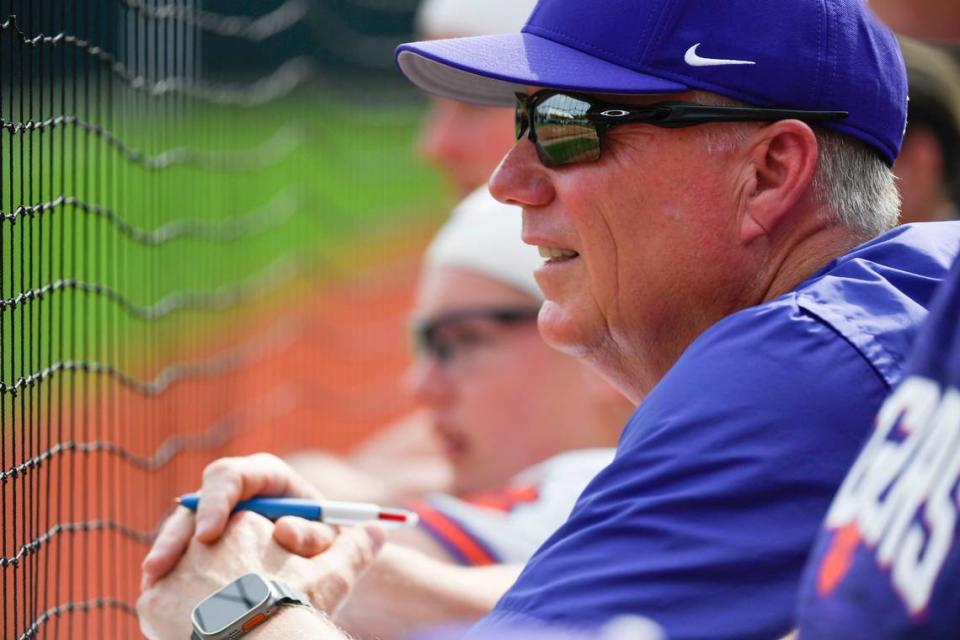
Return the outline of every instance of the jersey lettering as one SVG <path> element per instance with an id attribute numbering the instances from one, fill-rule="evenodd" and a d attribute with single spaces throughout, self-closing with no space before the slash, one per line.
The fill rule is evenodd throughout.
<path id="1" fill-rule="evenodd" d="M 833 544 L 850 543 L 852 527 L 860 532 L 853 537 L 875 550 L 876 560 L 881 567 L 889 569 L 893 586 L 912 615 L 922 612 L 928 604 L 934 585 L 953 544 L 958 510 L 957 482 L 960 471 L 960 391 L 949 389 L 943 394 L 937 382 L 913 376 L 906 380 L 880 411 L 875 432 L 838 493 L 825 521 L 829 529 L 844 529 L 844 536 L 836 535 Z M 824 580 L 821 573 L 820 589 L 823 596 L 834 588 L 842 576 Z M 848 557 L 855 551 L 855 546 L 843 550 Z M 828 570 L 825 563 L 820 572 Z"/>

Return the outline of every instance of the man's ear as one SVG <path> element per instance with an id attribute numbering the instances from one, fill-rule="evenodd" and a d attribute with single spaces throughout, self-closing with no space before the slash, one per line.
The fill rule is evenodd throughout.
<path id="1" fill-rule="evenodd" d="M 818 142 L 812 129 L 806 124 L 797 120 L 783 120 L 759 129 L 746 147 L 748 151 L 746 159 L 741 197 L 741 240 L 748 243 L 759 237 L 771 234 L 788 219 L 790 214 L 809 191 L 818 165 Z"/>

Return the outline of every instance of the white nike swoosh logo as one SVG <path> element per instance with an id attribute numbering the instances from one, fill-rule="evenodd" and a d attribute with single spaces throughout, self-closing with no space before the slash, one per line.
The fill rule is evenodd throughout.
<path id="1" fill-rule="evenodd" d="M 731 65 L 755 65 L 756 61 L 708 58 L 702 57 L 697 54 L 697 50 L 701 43 L 697 43 L 687 50 L 684 59 L 688 65 L 696 67 L 722 66 Z"/>

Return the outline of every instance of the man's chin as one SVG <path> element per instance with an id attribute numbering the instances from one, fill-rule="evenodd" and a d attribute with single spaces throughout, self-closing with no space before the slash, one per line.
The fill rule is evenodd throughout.
<path id="1" fill-rule="evenodd" d="M 553 349 L 581 359 L 587 357 L 589 350 L 588 345 L 592 342 L 575 316 L 566 309 L 561 303 L 547 299 L 542 306 L 538 318 L 538 329 L 543 340 Z"/>

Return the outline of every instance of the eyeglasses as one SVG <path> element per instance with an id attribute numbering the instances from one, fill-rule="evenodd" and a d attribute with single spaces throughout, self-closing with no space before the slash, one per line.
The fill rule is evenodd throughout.
<path id="1" fill-rule="evenodd" d="M 665 102 L 646 105 L 619 105 L 602 102 L 585 95 L 544 90 L 531 95 L 517 93 L 516 122 L 516 137 L 518 141 L 529 131 L 528 137 L 535 145 L 541 161 L 547 167 L 599 160 L 601 153 L 601 141 L 606 131 L 614 126 L 631 123 L 643 123 L 666 128 L 675 128 L 722 122 L 770 122 L 787 119 L 796 119 L 808 122 L 820 122 L 841 120 L 849 116 L 847 111 L 817 111 L 704 105 L 679 102 Z"/>
<path id="2" fill-rule="evenodd" d="M 492 337 L 488 324 L 505 326 L 514 325 L 535 321 L 539 312 L 539 307 L 530 307 L 497 307 L 465 309 L 439 315 L 433 318 L 414 324 L 412 332 L 412 341 L 415 354 L 433 359 L 440 364 L 449 364 L 462 352 L 472 347 L 489 341 Z"/>

